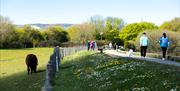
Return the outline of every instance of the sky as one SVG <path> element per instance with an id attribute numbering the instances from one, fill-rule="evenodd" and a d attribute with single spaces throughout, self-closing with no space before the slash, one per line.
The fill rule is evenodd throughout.
<path id="1" fill-rule="evenodd" d="M 147 21 L 152 22 L 158 25 L 162 24 L 165 21 L 169 21 L 174 18 L 176 17 L 180 17 L 180 0 L 0 0 L 0 15 L 4 16 L 9 17 L 11 21 L 15 24 L 20 24 L 41 23 L 47 24 L 64 23 L 79 24 L 89 20 L 91 16 L 99 15 L 105 18 L 110 16 L 114 17 L 121 18 L 123 19 L 125 23 L 132 23 L 136 22 Z"/>

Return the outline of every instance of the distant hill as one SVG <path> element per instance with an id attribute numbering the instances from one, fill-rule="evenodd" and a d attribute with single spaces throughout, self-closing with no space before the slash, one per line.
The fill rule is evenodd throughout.
<path id="1" fill-rule="evenodd" d="M 46 24 L 36 23 L 34 24 L 28 24 L 39 29 L 44 29 L 49 27 L 50 26 L 60 26 L 64 28 L 65 29 L 69 28 L 71 26 L 75 24 Z M 16 25 L 19 27 L 23 27 L 25 25 Z"/>

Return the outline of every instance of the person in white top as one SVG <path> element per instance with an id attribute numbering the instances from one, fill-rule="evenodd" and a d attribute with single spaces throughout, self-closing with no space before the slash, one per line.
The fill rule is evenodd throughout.
<path id="1" fill-rule="evenodd" d="M 112 49 L 112 43 L 110 41 L 109 46 L 109 48 Z"/>
<path id="2" fill-rule="evenodd" d="M 147 36 L 146 35 L 145 31 L 141 37 L 140 36 L 140 41 L 141 53 L 141 57 L 144 57 L 144 59 L 146 55 L 146 51 L 147 49 L 149 44 L 149 40 Z"/>

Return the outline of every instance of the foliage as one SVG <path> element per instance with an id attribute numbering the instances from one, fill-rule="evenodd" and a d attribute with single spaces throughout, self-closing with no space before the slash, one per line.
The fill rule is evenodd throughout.
<path id="1" fill-rule="evenodd" d="M 85 44 L 86 41 L 90 40 L 94 40 L 94 35 L 93 37 L 94 31 L 95 30 L 93 25 L 86 23 L 83 24 L 77 24 L 73 26 L 68 29 L 68 32 L 70 36 L 70 41 L 78 44 Z"/>
<path id="2" fill-rule="evenodd" d="M 174 18 L 173 20 L 169 21 L 163 23 L 160 27 L 161 30 L 168 30 L 178 32 L 180 32 L 180 17 L 176 17 L 178 18 Z"/>
<path id="3" fill-rule="evenodd" d="M 106 46 L 109 42 L 110 41 L 101 40 L 97 40 L 96 42 L 98 47 L 102 48 L 102 46 L 103 48 L 105 44 Z"/>
<path id="4" fill-rule="evenodd" d="M 33 47 L 34 44 L 34 48 L 36 44 L 37 46 L 37 42 L 40 42 L 38 41 L 43 40 L 42 36 L 39 31 L 32 28 L 28 25 L 26 25 L 22 28 L 17 28 L 12 24 L 8 18 L 4 17 L 1 16 L 0 29 L 0 48 L 22 48 Z"/>
<path id="5" fill-rule="evenodd" d="M 110 41 L 114 43 L 116 42 L 116 43 L 120 41 L 118 37 L 119 32 L 123 26 L 124 24 L 123 20 L 118 18 L 112 17 L 108 17 L 105 19 L 104 19 L 100 16 L 94 16 L 92 17 L 91 17 L 89 22 L 88 23 L 78 24 L 73 26 L 68 29 L 68 34 L 69 32 L 71 42 L 79 43 L 84 44 L 89 40 L 105 40 L 106 42 Z"/>
<path id="6" fill-rule="evenodd" d="M 154 52 L 158 53 L 162 51 L 161 50 L 159 43 L 159 40 L 163 33 L 166 32 L 167 36 L 169 39 L 170 43 L 170 47 L 168 49 L 168 54 L 176 55 L 180 55 L 178 52 L 180 51 L 180 45 L 179 47 L 180 43 L 180 36 L 176 36 L 179 35 L 180 35 L 180 34 L 179 32 L 167 31 L 156 30 L 152 31 L 145 31 L 147 36 L 148 36 L 148 37 L 150 41 L 148 48 L 148 52 Z M 140 35 L 141 37 L 142 33 L 140 33 L 137 38 L 136 40 L 136 44 L 135 42 L 137 49 L 139 49 L 139 43 Z"/>
<path id="7" fill-rule="evenodd" d="M 55 40 L 61 43 L 62 42 L 67 42 L 68 40 L 68 34 L 62 27 L 56 26 L 50 26 L 50 28 L 49 26 L 45 32 L 44 31 L 46 38 L 46 40 Z"/>
<path id="8" fill-rule="evenodd" d="M 12 46 L 15 47 L 17 47 L 12 45 L 17 44 L 18 44 L 18 40 L 17 42 L 18 38 L 19 40 L 17 32 L 15 31 L 15 27 L 7 17 L 4 17 L 0 16 L 0 21 L 1 19 L 0 26 L 0 48 L 8 48 Z"/>
<path id="9" fill-rule="evenodd" d="M 116 42 L 116 43 L 120 41 L 118 36 L 119 32 L 122 28 L 124 25 L 124 23 L 122 19 L 114 17 L 108 17 L 104 19 L 100 16 L 96 16 L 98 15 L 91 17 L 90 21 L 90 25 L 91 24 L 95 26 L 95 30 L 94 35 L 96 40 L 101 40 L 101 39 L 103 40 L 110 41 L 114 43 Z"/>
<path id="10" fill-rule="evenodd" d="M 12 24 L 10 20 L 6 17 L 0 16 L 0 21 L 1 19 L 0 26 L 0 48 L 30 48 L 38 46 L 51 46 L 60 45 L 60 43 L 67 42 L 69 40 L 69 36 L 67 32 L 62 28 L 58 26 L 51 26 L 44 31 L 40 32 L 41 31 L 36 28 L 35 28 L 30 25 L 24 25 L 23 27 L 19 28 Z"/>
<path id="11" fill-rule="evenodd" d="M 107 17 L 106 20 L 106 26 L 105 39 L 109 41 L 110 41 L 114 42 L 112 43 L 117 42 L 118 38 L 119 40 L 118 36 L 119 32 L 123 26 L 124 24 L 123 20 L 118 18 L 112 17 Z"/>
<path id="12" fill-rule="evenodd" d="M 89 24 L 91 24 L 95 27 L 95 31 L 93 35 L 94 37 L 95 35 L 95 39 L 98 40 L 105 39 L 104 35 L 105 31 L 105 21 L 102 16 L 101 16 L 95 15 L 97 16 L 92 16 L 90 19 Z"/>
<path id="13" fill-rule="evenodd" d="M 22 44 L 23 42 L 24 48 L 28 48 L 37 46 L 38 44 L 38 42 L 43 41 L 41 40 L 45 40 L 44 39 L 41 33 L 40 34 L 40 30 L 39 32 L 38 30 L 33 28 L 29 25 L 24 25 L 23 28 L 19 29 L 19 33 L 21 33 L 20 39 L 21 41 Z"/>
<path id="14" fill-rule="evenodd" d="M 147 22 L 142 22 L 140 23 L 135 23 L 129 24 L 124 27 L 123 28 L 120 32 L 119 34 L 119 38 L 124 41 L 135 40 L 139 33 L 143 31 L 148 30 L 157 29 L 158 28 L 155 24 Z"/>
<path id="15" fill-rule="evenodd" d="M 136 51 L 136 49 L 134 41 L 130 40 L 131 41 L 125 41 L 124 43 L 124 47 L 128 52 L 129 49 L 133 49 L 133 51 Z"/>

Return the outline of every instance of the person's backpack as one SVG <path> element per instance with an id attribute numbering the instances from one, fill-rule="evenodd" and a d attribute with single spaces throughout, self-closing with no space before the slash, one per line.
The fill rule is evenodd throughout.
<path id="1" fill-rule="evenodd" d="M 168 41 L 169 43 L 168 37 L 165 38 L 163 37 L 160 38 L 160 43 L 161 47 L 168 47 L 169 46 Z"/>

